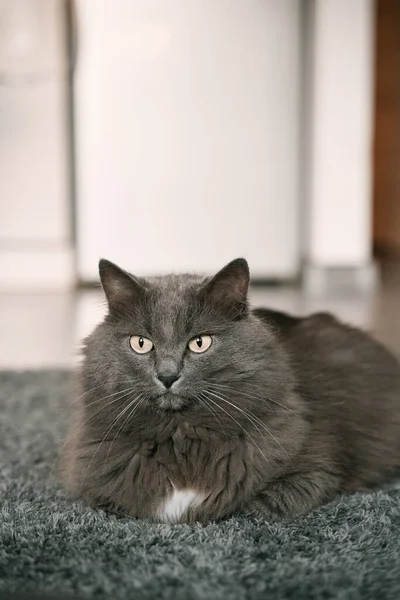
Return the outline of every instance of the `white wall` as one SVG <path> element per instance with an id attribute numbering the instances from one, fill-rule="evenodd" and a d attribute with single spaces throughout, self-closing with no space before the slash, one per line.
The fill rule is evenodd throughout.
<path id="1" fill-rule="evenodd" d="M 371 232 L 372 136 L 373 84 L 374 62 L 373 31 L 374 0 L 316 0 L 312 5 L 311 42 L 312 46 L 310 91 L 308 95 L 310 122 L 310 143 L 308 197 L 306 258 L 310 264 L 319 267 L 364 267 L 371 261 L 372 243 Z"/>

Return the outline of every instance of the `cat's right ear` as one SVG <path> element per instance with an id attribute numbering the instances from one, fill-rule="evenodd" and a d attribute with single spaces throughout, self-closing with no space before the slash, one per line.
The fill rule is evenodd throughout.
<path id="1" fill-rule="evenodd" d="M 122 304 L 133 303 L 141 298 L 144 292 L 144 282 L 134 277 L 113 263 L 105 259 L 99 260 L 99 273 L 102 286 L 110 308 L 118 307 Z"/>
<path id="2" fill-rule="evenodd" d="M 229 263 L 212 278 L 206 285 L 204 290 L 206 297 L 216 304 L 224 308 L 225 314 L 233 314 L 239 317 L 245 314 L 248 308 L 247 301 L 247 295 L 249 283 L 249 269 L 247 261 L 243 258 L 239 258 Z"/>

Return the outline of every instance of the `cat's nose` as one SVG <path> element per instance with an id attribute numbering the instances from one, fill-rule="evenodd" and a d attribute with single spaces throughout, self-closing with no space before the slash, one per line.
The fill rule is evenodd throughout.
<path id="1" fill-rule="evenodd" d="M 158 374 L 158 378 L 168 390 L 171 387 L 173 383 L 179 379 L 180 375 L 177 373 L 160 373 Z"/>

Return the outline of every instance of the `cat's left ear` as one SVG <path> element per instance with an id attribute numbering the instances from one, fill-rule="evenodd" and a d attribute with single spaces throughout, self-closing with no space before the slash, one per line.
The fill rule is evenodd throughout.
<path id="1" fill-rule="evenodd" d="M 239 258 L 229 263 L 221 270 L 206 284 L 205 289 L 206 297 L 210 299 L 212 302 L 225 307 L 228 309 L 233 309 L 236 315 L 239 316 L 247 311 L 247 296 L 249 284 L 249 269 L 247 261 L 243 258 Z"/>
<path id="2" fill-rule="evenodd" d="M 144 282 L 134 277 L 113 263 L 105 259 L 99 260 L 99 273 L 102 286 L 110 308 L 114 308 L 127 303 L 131 304 L 142 298 L 144 293 Z"/>

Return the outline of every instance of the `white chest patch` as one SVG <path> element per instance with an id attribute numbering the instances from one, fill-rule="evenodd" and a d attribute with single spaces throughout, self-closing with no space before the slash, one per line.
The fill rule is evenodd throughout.
<path id="1" fill-rule="evenodd" d="M 170 523 L 177 522 L 188 509 L 190 507 L 197 507 L 204 499 L 204 495 L 199 493 L 194 490 L 188 489 L 179 490 L 174 487 L 173 494 L 167 500 L 163 502 L 157 511 L 157 517 L 163 521 Z"/>

